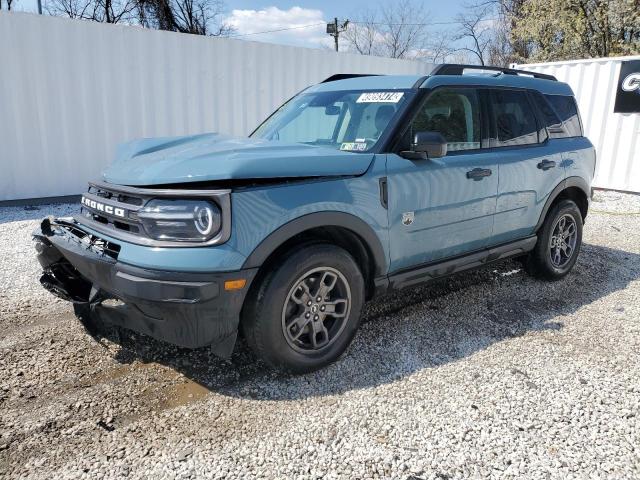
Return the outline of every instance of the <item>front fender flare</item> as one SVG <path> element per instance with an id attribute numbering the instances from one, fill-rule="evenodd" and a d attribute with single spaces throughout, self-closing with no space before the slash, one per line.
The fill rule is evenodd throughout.
<path id="1" fill-rule="evenodd" d="M 359 217 L 348 213 L 336 211 L 326 211 L 307 214 L 290 221 L 276 229 L 263 240 L 246 259 L 242 268 L 251 268 L 260 267 L 275 250 L 288 240 L 305 231 L 319 227 L 331 226 L 344 228 L 351 231 L 360 237 L 373 257 L 375 277 L 386 275 L 387 266 L 386 255 L 379 237 L 371 227 Z"/>

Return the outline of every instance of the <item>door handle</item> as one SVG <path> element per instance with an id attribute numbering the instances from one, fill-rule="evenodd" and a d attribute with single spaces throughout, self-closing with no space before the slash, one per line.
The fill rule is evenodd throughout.
<path id="1" fill-rule="evenodd" d="M 472 179 L 476 181 L 482 180 L 485 177 L 491 176 L 492 174 L 492 170 L 490 169 L 486 169 L 476 168 L 466 173 L 466 177 L 469 179 Z"/>
<path id="2" fill-rule="evenodd" d="M 537 168 L 543 170 L 547 170 L 555 167 L 556 166 L 556 162 L 545 159 L 539 163 L 537 164 Z"/>

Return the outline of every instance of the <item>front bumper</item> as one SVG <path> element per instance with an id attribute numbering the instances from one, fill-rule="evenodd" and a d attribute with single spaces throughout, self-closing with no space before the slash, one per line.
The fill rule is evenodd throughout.
<path id="1" fill-rule="evenodd" d="M 39 261 L 44 271 L 40 281 L 46 289 L 58 296 L 76 304 L 76 312 L 89 331 L 100 323 L 124 327 L 179 346 L 194 348 L 210 345 L 217 354 L 226 358 L 231 354 L 237 334 L 241 309 L 248 289 L 258 269 L 247 269 L 233 272 L 195 273 L 153 270 L 132 266 L 118 261 L 119 245 L 98 238 L 88 233 L 72 220 L 45 220 L 33 234 Z M 225 290 L 225 280 L 246 279 L 245 287 L 235 290 Z M 104 301 L 109 299 L 119 300 L 116 305 Z"/>

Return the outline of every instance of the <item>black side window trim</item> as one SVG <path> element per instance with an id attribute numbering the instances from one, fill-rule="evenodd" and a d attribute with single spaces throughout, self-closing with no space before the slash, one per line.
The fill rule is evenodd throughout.
<path id="1" fill-rule="evenodd" d="M 527 90 L 527 96 L 529 103 L 533 110 L 536 121 L 537 128 L 538 134 L 538 144 L 543 145 L 547 143 L 550 138 L 550 134 L 547 126 L 547 122 L 543 113 L 540 109 L 540 107 L 536 101 L 535 97 L 536 93 L 540 94 L 534 90 Z M 544 140 L 541 141 L 541 132 L 544 132 L 545 136 Z"/>

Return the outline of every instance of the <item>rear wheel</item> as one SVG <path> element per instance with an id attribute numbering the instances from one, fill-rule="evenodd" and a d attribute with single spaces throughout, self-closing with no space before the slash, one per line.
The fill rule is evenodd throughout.
<path id="1" fill-rule="evenodd" d="M 538 234 L 538 240 L 534 249 L 527 257 L 526 266 L 528 272 L 540 278 L 551 280 L 557 280 L 568 274 L 575 264 L 581 245 L 583 223 L 581 213 L 577 205 L 571 200 L 562 200 L 553 207 L 548 214 L 543 225 Z"/>
<path id="2" fill-rule="evenodd" d="M 356 262 L 345 250 L 332 245 L 317 244 L 301 248 L 290 255 L 271 272 L 265 276 L 255 292 L 249 299 L 243 314 L 242 327 L 248 343 L 255 353 L 271 366 L 283 370 L 300 373 L 316 370 L 336 360 L 345 350 L 351 341 L 358 327 L 364 298 L 364 280 Z"/>

